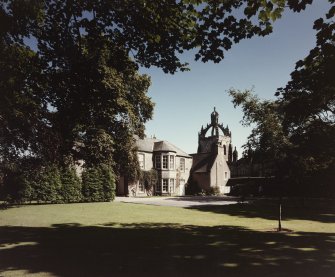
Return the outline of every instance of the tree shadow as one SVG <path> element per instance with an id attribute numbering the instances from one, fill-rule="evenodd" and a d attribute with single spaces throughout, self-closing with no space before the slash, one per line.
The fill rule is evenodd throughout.
<path id="1" fill-rule="evenodd" d="M 223 202 L 227 202 L 229 203 L 233 201 L 238 201 L 240 198 L 241 197 L 229 196 L 188 196 L 184 196 L 180 197 L 171 197 L 164 200 L 167 201 L 188 201 L 193 202 L 208 203 Z"/>
<path id="2" fill-rule="evenodd" d="M 272 220 L 276 220 L 278 215 L 278 199 L 268 199 L 266 200 L 250 200 L 247 202 L 228 205 L 196 205 L 187 207 L 187 209 L 191 209 L 206 212 L 217 213 L 246 218 L 262 218 Z M 322 204 L 316 205 L 306 203 L 302 204 L 296 201 L 292 202 L 293 201 L 284 200 L 282 206 L 283 215 L 285 219 L 291 219 L 308 220 L 326 223 L 335 223 L 335 209 L 334 202 L 327 202 Z"/>
<path id="3" fill-rule="evenodd" d="M 173 224 L 123 224 L 111 223 L 98 226 L 81 226 L 74 223 L 68 224 L 55 225 L 50 228 L 20 227 L 0 227 L 0 274 L 10 270 L 23 270 L 30 273 L 48 272 L 58 276 L 123 276 L 127 275 L 170 276 L 201 275 L 222 276 L 334 276 L 335 268 L 335 235 L 324 233 L 277 233 L 253 231 L 237 227 L 225 226 L 206 227 L 188 226 Z"/>

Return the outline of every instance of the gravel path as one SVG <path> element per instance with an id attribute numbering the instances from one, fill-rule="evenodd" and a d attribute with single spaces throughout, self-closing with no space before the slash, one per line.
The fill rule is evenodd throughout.
<path id="1" fill-rule="evenodd" d="M 222 196 L 185 196 L 183 197 L 116 197 L 115 202 L 131 203 L 142 204 L 162 206 L 188 207 L 194 206 L 211 205 L 224 205 L 235 204 L 238 202 L 238 198 L 234 197 Z"/>

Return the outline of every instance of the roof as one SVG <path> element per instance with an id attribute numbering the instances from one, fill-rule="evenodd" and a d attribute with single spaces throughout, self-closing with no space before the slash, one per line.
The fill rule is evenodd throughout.
<path id="1" fill-rule="evenodd" d="M 148 152 L 153 152 L 154 143 L 159 140 L 151 138 L 146 138 L 142 139 L 136 138 L 136 144 L 137 148 L 139 151 Z"/>
<path id="2" fill-rule="evenodd" d="M 211 169 L 216 159 L 217 155 L 212 153 L 202 153 L 198 154 L 194 154 L 193 157 L 193 165 L 191 171 L 195 173 L 202 173 L 209 172 Z"/>
<path id="3" fill-rule="evenodd" d="M 139 151 L 148 152 L 172 152 L 176 153 L 177 156 L 188 157 L 186 158 L 191 158 L 191 156 L 185 152 L 168 141 L 155 139 L 153 138 L 146 138 L 142 139 L 136 139 L 136 145 Z"/>

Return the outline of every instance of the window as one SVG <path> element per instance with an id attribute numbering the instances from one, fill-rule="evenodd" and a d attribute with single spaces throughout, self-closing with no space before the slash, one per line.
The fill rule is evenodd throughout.
<path id="1" fill-rule="evenodd" d="M 143 182 L 139 182 L 139 187 L 138 187 L 140 192 L 144 192 L 145 189 L 144 184 Z"/>
<path id="2" fill-rule="evenodd" d="M 174 169 L 174 156 L 170 156 L 170 169 Z"/>
<path id="3" fill-rule="evenodd" d="M 175 189 L 174 188 L 174 179 L 170 179 L 169 182 L 170 182 L 169 187 L 169 192 L 173 193 Z"/>
<path id="4" fill-rule="evenodd" d="M 185 159 L 184 158 L 180 158 L 180 170 L 181 172 L 185 172 Z"/>
<path id="5" fill-rule="evenodd" d="M 144 169 L 145 167 L 145 163 L 144 154 L 140 154 L 138 155 L 139 165 L 141 169 Z"/>
<path id="6" fill-rule="evenodd" d="M 163 179 L 162 190 L 162 192 L 168 192 L 168 179 Z"/>
<path id="7" fill-rule="evenodd" d="M 228 174 L 229 173 L 225 172 L 225 180 L 228 178 Z"/>
<path id="8" fill-rule="evenodd" d="M 165 169 L 168 169 L 168 155 L 163 155 L 163 167 L 161 168 Z"/>
<path id="9" fill-rule="evenodd" d="M 161 156 L 160 155 L 156 155 L 155 158 L 155 167 L 159 169 L 161 168 Z"/>

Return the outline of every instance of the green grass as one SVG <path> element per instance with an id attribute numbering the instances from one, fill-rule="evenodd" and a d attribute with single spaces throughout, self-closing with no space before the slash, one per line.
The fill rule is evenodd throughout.
<path id="1" fill-rule="evenodd" d="M 56 205 L 30 205 L 0 210 L 0 276 L 20 276 L 24 275 L 43 276 L 118 276 L 122 275 L 173 276 L 196 275 L 229 276 L 335 276 L 335 214 L 334 207 L 330 201 L 324 205 L 305 207 L 293 202 L 285 204 L 283 210 L 283 227 L 293 232 L 279 233 L 270 231 L 277 227 L 276 216 L 277 207 L 270 201 L 250 204 L 222 206 L 202 206 L 189 208 L 167 207 L 120 203 L 103 203 Z"/>

